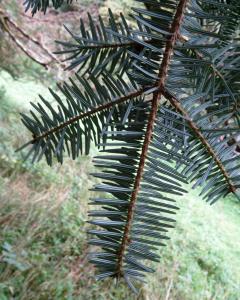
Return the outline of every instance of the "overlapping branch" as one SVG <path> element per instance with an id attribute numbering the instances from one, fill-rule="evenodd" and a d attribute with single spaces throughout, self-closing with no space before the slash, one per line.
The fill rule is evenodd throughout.
<path id="1" fill-rule="evenodd" d="M 215 151 L 210 144 L 201 131 L 201 130 L 194 122 L 190 117 L 188 113 L 185 111 L 181 105 L 180 101 L 177 99 L 166 90 L 163 91 L 163 96 L 171 103 L 173 107 L 175 107 L 178 112 L 186 119 L 190 127 L 193 131 L 195 135 L 202 143 L 211 157 L 212 157 L 217 165 L 221 171 L 229 187 L 229 192 L 233 192 L 233 194 L 236 190 L 236 188 L 234 185 L 231 181 L 230 176 Z"/>

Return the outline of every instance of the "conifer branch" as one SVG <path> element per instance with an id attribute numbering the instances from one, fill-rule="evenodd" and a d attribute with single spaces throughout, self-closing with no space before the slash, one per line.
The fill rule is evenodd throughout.
<path id="1" fill-rule="evenodd" d="M 45 138 L 50 135 L 59 131 L 60 131 L 66 127 L 80 120 L 85 118 L 96 114 L 104 110 L 114 107 L 114 106 L 125 102 L 129 100 L 142 95 L 142 94 L 147 90 L 142 88 L 137 91 L 135 91 L 124 96 L 116 99 L 110 102 L 103 104 L 84 113 L 77 115 L 74 117 L 61 124 L 56 127 L 54 127 L 38 136 L 34 136 L 32 140 L 28 143 L 34 143 L 41 139 Z"/>
<path id="2" fill-rule="evenodd" d="M 124 232 L 120 249 L 117 270 L 118 277 L 122 276 L 123 259 L 127 245 L 130 243 L 131 239 L 130 235 L 130 231 L 134 214 L 134 211 L 143 174 L 149 146 L 150 146 L 152 136 L 156 117 L 158 109 L 158 102 L 163 94 L 165 83 L 170 61 L 171 57 L 173 53 L 173 49 L 176 42 L 181 24 L 183 18 L 186 5 L 188 0 L 180 0 L 174 17 L 170 32 L 171 34 L 167 42 L 161 65 L 159 71 L 158 77 L 159 79 L 156 84 L 159 86 L 159 90 L 153 93 L 153 98 L 151 104 L 151 110 L 148 121 L 145 137 L 142 149 L 138 168 L 135 180 L 133 192 L 132 193 L 128 210 L 127 221 Z"/>
<path id="3" fill-rule="evenodd" d="M 202 133 L 200 128 L 193 122 L 186 111 L 182 107 L 180 102 L 166 90 L 163 90 L 163 96 L 175 107 L 177 111 L 179 111 L 188 122 L 189 125 L 192 130 L 202 143 L 215 162 L 218 166 L 227 182 L 229 186 L 229 191 L 234 193 L 236 190 L 236 188 L 231 181 L 230 177 L 227 171 L 219 158 L 210 144 L 207 140 Z"/>

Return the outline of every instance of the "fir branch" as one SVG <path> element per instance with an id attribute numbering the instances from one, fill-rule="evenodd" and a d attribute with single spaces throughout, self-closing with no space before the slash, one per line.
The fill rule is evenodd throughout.
<path id="1" fill-rule="evenodd" d="M 130 237 L 129 235 L 132 222 L 134 214 L 134 211 L 141 182 L 142 177 L 144 172 L 144 168 L 149 146 L 151 141 L 155 121 L 158 109 L 158 102 L 163 94 L 163 91 L 165 83 L 170 60 L 173 52 L 173 49 L 177 39 L 181 22 L 183 18 L 186 5 L 188 0 L 180 0 L 176 11 L 170 32 L 171 32 L 170 38 L 167 42 L 161 65 L 159 71 L 158 77 L 159 79 L 157 83 L 159 90 L 154 93 L 151 105 L 151 110 L 148 121 L 147 126 L 146 133 L 142 149 L 138 168 L 135 180 L 133 193 L 132 193 L 128 210 L 127 221 L 125 228 L 120 250 L 119 255 L 117 270 L 118 277 L 122 276 L 122 269 L 123 259 L 126 248 L 130 241 Z"/>
<path id="2" fill-rule="evenodd" d="M 48 136 L 61 130 L 80 120 L 90 116 L 92 116 L 104 110 L 114 107 L 114 106 L 128 101 L 129 100 L 142 95 L 147 89 L 142 88 L 137 91 L 135 91 L 124 96 L 116 99 L 111 102 L 106 103 L 99 106 L 91 110 L 81 114 L 77 115 L 74 117 L 66 121 L 55 127 L 54 127 L 38 136 L 34 136 L 34 138 L 28 143 L 34 143 L 41 139 L 45 138 Z"/>
<path id="3" fill-rule="evenodd" d="M 163 90 L 163 95 L 176 109 L 176 110 L 180 112 L 187 121 L 190 127 L 202 143 L 221 171 L 229 187 L 229 192 L 233 192 L 233 194 L 236 190 L 236 188 L 231 181 L 230 176 L 221 161 L 208 141 L 204 136 L 201 131 L 201 130 L 193 121 L 189 116 L 187 112 L 182 107 L 180 102 L 168 91 L 167 90 Z"/>

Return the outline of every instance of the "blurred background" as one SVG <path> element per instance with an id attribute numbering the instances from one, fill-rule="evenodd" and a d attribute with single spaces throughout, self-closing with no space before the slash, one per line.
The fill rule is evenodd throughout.
<path id="1" fill-rule="evenodd" d="M 36 102 L 39 94 L 49 98 L 48 87 L 56 88 L 56 82 L 66 80 L 72 73 L 63 71 L 64 65 L 52 52 L 58 48 L 54 40 L 65 40 L 69 37 L 62 24 L 67 25 L 74 33 L 79 33 L 79 18 L 86 20 L 88 11 L 94 19 L 100 14 L 104 17 L 109 6 L 116 15 L 122 11 L 127 15 L 135 1 L 119 0 L 81 0 L 70 5 L 64 5 L 57 11 L 49 9 L 47 14 L 38 13 L 32 18 L 30 13 L 25 13 L 21 1 L 13 0 L 0 0 L 0 300 L 59 300 L 63 299 L 70 300 L 123 300 L 143 299 L 150 300 L 240 300 L 240 204 L 236 199 L 229 197 L 221 200 L 212 207 L 205 203 L 198 197 L 199 192 L 188 187 L 189 193 L 178 204 L 181 209 L 177 217 L 176 227 L 171 233 L 171 239 L 164 249 L 159 250 L 162 258 L 161 263 L 157 265 L 156 273 L 147 277 L 148 284 L 142 287 L 139 297 L 132 295 L 124 283 L 117 284 L 111 280 L 97 283 L 94 279 L 94 268 L 86 261 L 89 250 L 86 231 L 89 225 L 87 223 L 88 199 L 92 196 L 89 190 L 94 182 L 88 174 L 94 168 L 91 161 L 97 150 L 92 151 L 92 155 L 72 161 L 67 158 L 62 166 L 56 164 L 51 168 L 43 161 L 33 165 L 28 161 L 24 161 L 23 153 L 15 153 L 16 149 L 31 137 L 21 123 L 19 113 L 29 111 L 29 101 Z"/>

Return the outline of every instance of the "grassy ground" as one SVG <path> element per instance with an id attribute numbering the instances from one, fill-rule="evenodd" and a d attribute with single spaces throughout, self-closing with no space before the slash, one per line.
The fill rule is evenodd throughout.
<path id="1" fill-rule="evenodd" d="M 13 151 L 28 137 L 20 122 L 18 112 L 25 110 L 28 105 L 23 100 L 35 99 L 36 92 L 47 93 L 40 84 L 22 80 L 17 82 L 0 73 L 0 86 L 5 86 L 5 93 L 0 89 L 0 195 L 0 300 L 10 299 L 23 300 L 83 300 L 88 299 L 95 300 L 131 300 L 136 299 L 123 284 L 115 285 L 112 281 L 94 282 L 94 268 L 88 264 L 86 255 L 89 250 L 86 242 L 87 216 L 87 200 L 91 195 L 88 188 L 93 184 L 88 174 L 92 167 L 90 158 L 83 157 L 74 162 L 66 160 L 64 165 L 50 168 L 43 162 L 32 166 L 30 162 L 23 162 L 22 155 Z M 149 284 L 144 286 L 138 299 L 161 300 L 209 300 L 239 300 L 240 290 L 240 204 L 230 196 L 211 207 L 197 197 L 197 191 L 191 191 L 179 204 L 181 209 L 177 219 L 176 229 L 172 231 L 172 238 L 166 247 L 161 250 L 162 261 L 157 267 L 157 273 L 148 277 Z"/>

